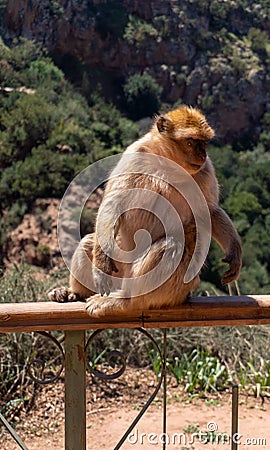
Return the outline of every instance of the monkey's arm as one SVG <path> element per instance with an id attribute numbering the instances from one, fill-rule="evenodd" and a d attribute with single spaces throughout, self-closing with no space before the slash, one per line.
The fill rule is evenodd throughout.
<path id="1" fill-rule="evenodd" d="M 216 205 L 212 207 L 211 206 L 210 211 L 212 223 L 212 235 L 221 248 L 225 252 L 225 257 L 222 261 L 229 264 L 229 269 L 225 272 L 223 277 L 221 281 L 223 285 L 231 282 L 238 279 L 242 265 L 242 254 L 241 241 L 239 236 L 232 222 L 228 216 L 222 208 Z"/>
<path id="2" fill-rule="evenodd" d="M 112 274 L 112 272 L 118 272 L 118 271 L 112 258 L 105 253 L 104 252 L 99 244 L 97 243 L 94 248 L 93 257 L 93 262 L 94 266 L 92 270 L 93 270 L 93 276 L 96 288 L 99 293 L 103 296 L 104 294 L 109 295 L 111 288 L 111 281 L 107 276 Z"/>

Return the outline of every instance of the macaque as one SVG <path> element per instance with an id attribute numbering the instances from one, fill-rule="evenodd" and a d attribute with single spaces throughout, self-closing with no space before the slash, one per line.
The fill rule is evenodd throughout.
<path id="1" fill-rule="evenodd" d="M 107 184 L 102 202 L 100 206 L 96 221 L 95 233 L 84 236 L 72 258 L 70 280 L 70 288 L 55 289 L 49 293 L 49 299 L 59 301 L 72 301 L 85 298 L 87 311 L 90 315 L 97 316 L 124 311 L 156 309 L 178 306 L 186 300 L 194 290 L 198 288 L 200 280 L 199 273 L 207 255 L 204 239 L 207 239 L 207 232 L 218 243 L 225 255 L 223 262 L 230 264 L 222 279 L 222 284 L 226 284 L 238 279 L 242 263 L 242 254 L 240 238 L 231 220 L 219 205 L 219 188 L 213 165 L 206 151 L 208 141 L 213 138 L 214 132 L 199 109 L 183 106 L 177 109 L 156 117 L 152 128 L 147 134 L 127 148 Z M 198 223 L 203 231 L 200 235 L 201 242 L 196 246 L 198 235 Z M 206 210 L 206 219 L 201 219 L 201 212 Z M 192 256 L 197 252 L 197 261 Z M 195 211 L 191 204 L 195 200 Z M 210 217 L 207 226 L 207 213 Z"/>

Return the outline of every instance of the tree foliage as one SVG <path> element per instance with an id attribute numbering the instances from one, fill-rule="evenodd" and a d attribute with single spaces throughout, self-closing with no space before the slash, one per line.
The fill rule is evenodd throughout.
<path id="1" fill-rule="evenodd" d="M 0 83 L 0 167 L 1 171 L 0 182 L 0 243 L 4 242 L 7 232 L 18 224 L 15 215 L 16 210 L 19 218 L 30 209 L 36 198 L 61 197 L 68 185 L 75 175 L 97 159 L 122 150 L 138 137 L 138 127 L 119 112 L 115 106 L 107 103 L 97 94 L 92 97 L 91 105 L 78 93 L 66 79 L 63 73 L 35 42 L 21 39 L 10 48 L 1 41 L 0 46 Z"/>
<path id="2" fill-rule="evenodd" d="M 160 104 L 160 97 L 162 89 L 154 79 L 148 73 L 144 72 L 142 75 L 138 74 L 131 75 L 128 79 L 124 86 L 124 90 L 127 106 L 130 116 L 134 119 L 139 119 L 144 117 L 151 116 L 158 111 Z"/>
<path id="3" fill-rule="evenodd" d="M 221 201 L 223 206 L 235 223 L 242 238 L 243 250 L 243 268 L 239 283 L 242 294 L 262 292 L 266 294 L 270 284 L 270 252 L 269 248 L 270 222 L 270 199 L 269 195 L 270 185 L 270 158 L 266 147 L 259 142 L 255 147 L 239 152 L 235 151 L 229 146 L 221 148 L 211 148 L 210 152 L 217 169 L 217 174 L 221 184 Z M 221 252 L 213 245 L 208 259 L 209 265 L 205 273 L 205 279 L 212 282 L 220 287 L 219 282 L 222 273 L 225 269 L 225 265 L 220 263 Z"/>
<path id="4" fill-rule="evenodd" d="M 19 223 L 22 217 L 31 207 L 36 198 L 61 197 L 70 182 L 77 173 L 99 158 L 120 152 L 139 136 L 138 125 L 134 120 L 152 116 L 160 108 L 161 88 L 152 76 L 146 72 L 129 75 L 124 85 L 125 104 L 131 120 L 126 117 L 112 104 L 105 100 L 99 90 L 87 100 L 68 81 L 64 74 L 35 42 L 21 39 L 9 47 L 0 41 L 0 187 L 0 246 L 4 243 L 8 232 Z M 243 268 L 239 283 L 242 293 L 265 293 L 270 287 L 270 249 L 269 245 L 270 223 L 270 135 L 269 130 L 270 116 L 267 112 L 261 119 L 259 139 L 246 140 L 243 145 L 222 145 L 210 146 L 209 152 L 214 162 L 221 189 L 221 203 L 236 225 L 243 241 Z M 201 276 L 221 290 L 220 279 L 227 267 L 221 262 L 222 253 L 216 244 L 212 244 L 207 264 Z M 247 37 L 255 53 L 263 52 L 267 35 L 253 28 Z M 237 39 L 234 35 L 227 39 L 228 46 L 223 50 L 229 59 L 236 56 L 235 50 L 229 47 L 229 42 L 235 45 Z M 218 10 L 223 6 L 216 1 L 212 6 L 225 18 L 229 11 Z M 246 58 L 253 57 L 251 53 Z"/>

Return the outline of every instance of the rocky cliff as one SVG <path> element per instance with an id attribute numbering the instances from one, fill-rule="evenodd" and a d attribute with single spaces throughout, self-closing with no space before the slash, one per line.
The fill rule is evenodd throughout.
<path id="1" fill-rule="evenodd" d="M 173 103 L 179 101 L 199 106 L 207 113 L 220 138 L 229 142 L 261 131 L 260 122 L 266 112 L 270 111 L 269 50 L 269 7 L 266 2 L 255 4 L 250 0 L 232 1 L 206 0 L 179 1 L 169 0 L 158 1 L 140 0 L 79 0 L 61 0 L 57 1 L 45 0 L 7 0 L 6 5 L 2 6 L 1 33 L 5 42 L 9 43 L 15 38 L 22 36 L 39 41 L 59 62 L 82 61 L 86 64 L 90 81 L 94 84 L 98 81 L 102 83 L 108 96 L 114 100 L 121 90 L 122 83 L 132 74 L 146 71 L 156 79 L 163 89 L 162 97 L 165 102 Z"/>

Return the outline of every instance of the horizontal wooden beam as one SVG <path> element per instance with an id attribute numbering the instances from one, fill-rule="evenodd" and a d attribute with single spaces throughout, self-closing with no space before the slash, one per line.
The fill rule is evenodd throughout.
<path id="1" fill-rule="evenodd" d="M 82 330 L 104 328 L 134 328 L 138 327 L 151 328 L 162 328 L 181 327 L 253 325 L 270 324 L 270 295 L 251 295 L 247 296 L 194 297 L 178 308 L 170 309 L 135 311 L 131 313 L 112 314 L 99 318 L 95 318 L 88 315 L 83 302 L 65 303 L 44 302 L 30 303 L 0 303 L 0 333 L 28 331 L 55 330 Z"/>

